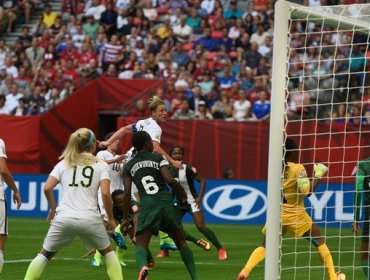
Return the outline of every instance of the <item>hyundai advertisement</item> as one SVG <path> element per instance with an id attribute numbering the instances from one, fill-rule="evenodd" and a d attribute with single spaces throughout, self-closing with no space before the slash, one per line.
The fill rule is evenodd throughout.
<path id="1" fill-rule="evenodd" d="M 266 220 L 267 198 L 267 182 L 263 181 L 249 181 L 207 180 L 207 188 L 203 200 L 203 209 L 206 221 L 210 223 L 253 224 L 264 224 Z M 337 226 L 341 223 L 342 225 L 349 226 L 353 218 L 353 194 L 354 186 L 351 184 L 331 184 L 322 183 L 311 197 L 306 199 L 306 203 L 307 211 L 316 222 L 328 222 L 327 226 Z M 22 206 L 20 210 L 16 210 L 16 206 L 10 198 L 10 189 L 7 188 L 6 193 L 7 199 L 10 203 L 9 212 L 9 216 L 14 217 L 46 217 L 48 212 L 48 204 L 43 192 L 43 187 L 48 175 L 15 175 L 14 178 L 22 196 Z M 58 185 L 54 192 L 57 202 L 61 197 L 61 190 Z M 191 217 L 188 214 L 183 221 L 191 221 Z M 280 200 L 280 197 L 275 198 Z"/>

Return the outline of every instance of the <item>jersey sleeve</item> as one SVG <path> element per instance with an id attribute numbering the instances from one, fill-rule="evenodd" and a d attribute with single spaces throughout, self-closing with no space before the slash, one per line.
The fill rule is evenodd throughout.
<path id="1" fill-rule="evenodd" d="M 105 152 L 103 151 L 99 151 L 96 155 L 96 157 L 102 160 L 105 160 Z"/>
<path id="2" fill-rule="evenodd" d="M 102 169 L 103 169 L 100 176 L 99 180 L 101 181 L 106 179 L 110 180 L 109 169 L 109 165 L 107 163 L 103 162 L 102 163 Z"/>
<path id="3" fill-rule="evenodd" d="M 165 167 L 167 167 L 168 168 L 170 164 L 169 163 L 167 159 L 166 160 L 165 156 L 161 155 L 158 155 L 159 159 L 158 160 L 160 168 Z"/>
<path id="4" fill-rule="evenodd" d="M 6 152 L 5 145 L 4 141 L 1 139 L 0 140 L 0 157 L 7 158 Z"/>
<path id="5" fill-rule="evenodd" d="M 53 169 L 49 175 L 50 176 L 51 176 L 55 178 L 59 181 L 61 181 L 61 177 L 63 169 L 62 166 L 63 163 L 61 162 L 59 162 Z"/>

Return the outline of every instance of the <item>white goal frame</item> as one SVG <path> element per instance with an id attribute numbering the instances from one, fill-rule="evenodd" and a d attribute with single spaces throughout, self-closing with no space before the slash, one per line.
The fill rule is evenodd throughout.
<path id="1" fill-rule="evenodd" d="M 370 30 L 370 26 L 369 22 L 363 21 L 360 12 L 356 19 L 347 16 L 347 10 L 345 6 L 309 7 L 303 6 L 289 2 L 285 0 L 278 0 L 275 5 L 275 15 L 273 49 L 272 81 L 271 108 L 268 169 L 267 218 L 266 224 L 267 228 L 266 239 L 265 280 L 273 280 L 280 279 L 280 274 L 281 266 L 280 262 L 281 230 L 280 223 L 281 219 L 280 214 L 281 194 L 283 175 L 282 170 L 285 118 L 285 93 L 287 88 L 288 54 L 288 26 L 290 18 L 305 19 L 314 23 L 324 24 L 341 29 L 352 29 L 358 32 L 368 35 Z M 370 9 L 370 4 L 354 5 L 361 8 Z M 335 15 L 332 11 L 336 11 Z"/>

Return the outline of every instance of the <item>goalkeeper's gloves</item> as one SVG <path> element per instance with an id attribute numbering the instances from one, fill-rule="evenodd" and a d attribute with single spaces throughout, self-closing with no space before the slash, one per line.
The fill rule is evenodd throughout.
<path id="1" fill-rule="evenodd" d="M 297 181 L 298 189 L 299 187 L 300 192 L 306 195 L 309 193 L 310 187 L 310 183 L 309 179 L 305 177 L 306 178 L 298 178 Z"/>
<path id="2" fill-rule="evenodd" d="M 325 175 L 328 170 L 328 167 L 323 164 L 319 163 L 314 165 L 314 177 L 316 177 L 320 179 Z"/>

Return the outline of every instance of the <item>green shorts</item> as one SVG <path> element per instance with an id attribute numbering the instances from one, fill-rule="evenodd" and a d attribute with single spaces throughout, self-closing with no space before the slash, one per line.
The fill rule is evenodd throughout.
<path id="1" fill-rule="evenodd" d="M 142 231 L 147 230 L 151 230 L 152 234 L 157 235 L 160 230 L 167 233 L 178 229 L 182 229 L 182 225 L 175 208 L 174 205 L 159 205 L 155 207 L 145 207 L 145 204 L 139 202 L 138 222 L 137 226 L 136 233 L 140 233 Z"/>

